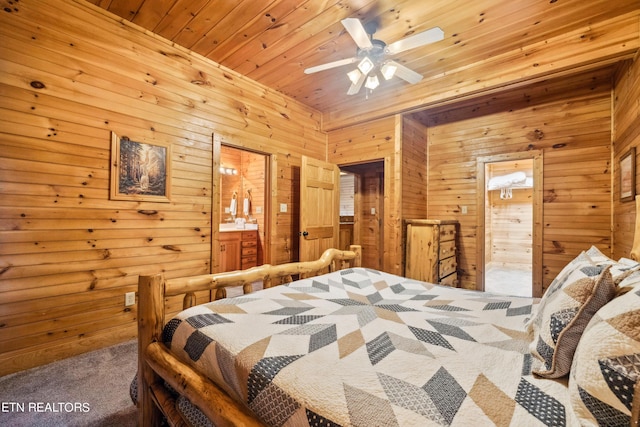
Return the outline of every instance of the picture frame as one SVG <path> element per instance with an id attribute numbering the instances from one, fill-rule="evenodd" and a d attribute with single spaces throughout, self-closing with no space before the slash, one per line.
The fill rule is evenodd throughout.
<path id="1" fill-rule="evenodd" d="M 635 189 L 636 185 L 635 180 L 635 147 L 631 147 L 625 154 L 621 156 L 619 163 L 620 173 L 620 201 L 623 202 L 634 201 L 636 192 Z"/>
<path id="2" fill-rule="evenodd" d="M 111 165 L 110 200 L 117 200 L 164 202 L 170 202 L 171 196 L 171 160 L 172 156 L 171 145 L 157 142 L 151 143 L 133 141 L 127 136 L 120 137 L 113 131 L 111 137 Z"/>

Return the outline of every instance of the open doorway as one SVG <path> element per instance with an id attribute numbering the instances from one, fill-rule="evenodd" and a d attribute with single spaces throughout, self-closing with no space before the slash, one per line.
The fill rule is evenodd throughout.
<path id="1" fill-rule="evenodd" d="M 532 297 L 533 227 L 533 159 L 523 159 L 521 160 L 485 163 L 485 179 L 487 183 L 485 197 L 485 291 L 501 294 Z"/>
<path id="2" fill-rule="evenodd" d="M 377 161 L 369 163 L 344 166 L 339 167 L 343 174 L 341 178 L 341 218 L 340 233 L 341 237 L 340 245 L 351 244 L 358 244 L 362 246 L 362 267 L 383 270 L 384 229 L 383 225 L 384 211 L 384 161 Z M 352 207 L 348 206 L 352 202 Z M 353 216 L 349 215 L 353 211 Z"/>
<path id="3" fill-rule="evenodd" d="M 477 289 L 501 294 L 540 297 L 542 292 L 542 192 L 543 162 L 542 153 L 536 150 L 525 152 L 477 158 L 478 196 L 477 275 Z"/>
<path id="4" fill-rule="evenodd" d="M 217 210 L 220 214 L 218 222 L 218 232 L 257 231 L 257 241 L 255 247 L 243 241 L 239 243 L 240 256 L 243 261 L 245 257 L 251 257 L 251 265 L 259 265 L 270 262 L 268 239 L 269 235 L 270 191 L 269 183 L 270 155 L 252 151 L 233 146 L 221 144 L 219 150 L 218 168 L 217 172 L 219 185 L 219 206 Z"/>

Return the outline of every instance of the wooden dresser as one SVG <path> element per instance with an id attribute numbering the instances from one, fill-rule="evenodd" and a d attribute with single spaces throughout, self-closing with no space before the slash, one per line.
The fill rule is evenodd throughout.
<path id="1" fill-rule="evenodd" d="M 458 220 L 443 220 L 414 219 L 405 221 L 406 233 L 405 258 L 405 277 L 428 282 L 457 287 L 458 283 L 457 270 L 457 240 Z"/>

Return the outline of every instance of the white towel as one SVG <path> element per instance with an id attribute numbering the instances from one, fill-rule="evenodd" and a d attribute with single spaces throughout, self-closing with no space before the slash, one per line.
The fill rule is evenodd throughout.
<path id="1" fill-rule="evenodd" d="M 520 171 L 500 176 L 496 176 L 490 179 L 488 185 L 488 190 L 493 190 L 511 187 L 515 184 L 524 184 L 526 180 L 526 174 Z"/>
<path id="2" fill-rule="evenodd" d="M 230 211 L 231 215 L 235 216 L 237 212 L 237 201 L 234 197 L 231 201 L 230 207 Z"/>
<path id="3" fill-rule="evenodd" d="M 246 216 L 250 215 L 249 214 L 249 210 L 250 202 L 248 198 L 246 198 L 244 199 L 243 208 L 243 214 Z"/>

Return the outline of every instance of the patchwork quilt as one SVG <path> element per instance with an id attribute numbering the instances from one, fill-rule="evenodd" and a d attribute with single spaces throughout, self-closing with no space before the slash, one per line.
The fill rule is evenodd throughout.
<path id="1" fill-rule="evenodd" d="M 569 426 L 578 424 L 570 408 L 566 380 L 543 379 L 531 376 L 530 338 L 524 329 L 536 301 L 529 298 L 507 297 L 429 284 L 370 269 L 352 268 L 190 308 L 166 324 L 163 340 L 176 356 L 206 375 L 249 408 L 269 426 L 459 426 L 482 425 L 519 426 Z"/>

